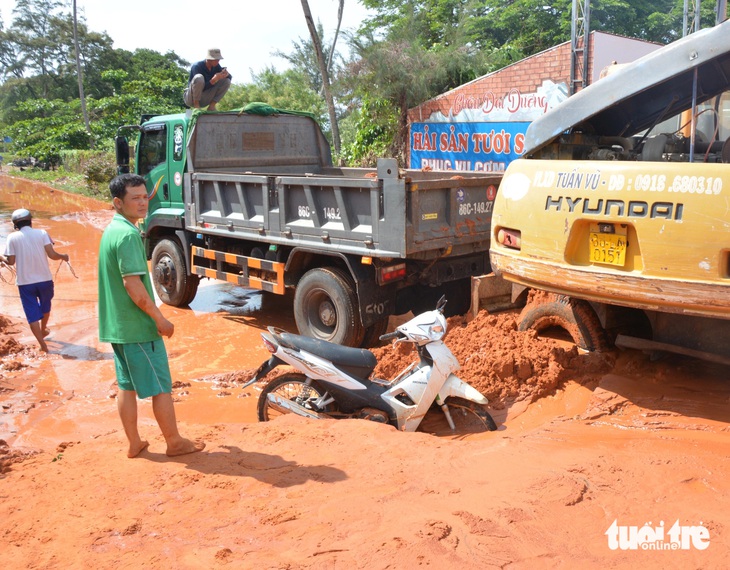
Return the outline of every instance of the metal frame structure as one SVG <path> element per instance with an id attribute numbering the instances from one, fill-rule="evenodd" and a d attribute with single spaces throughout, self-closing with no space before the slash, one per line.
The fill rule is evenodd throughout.
<path id="1" fill-rule="evenodd" d="M 574 94 L 589 84 L 588 76 L 589 60 L 590 8 L 590 0 L 583 0 L 583 4 L 578 0 L 573 0 L 572 5 L 571 46 L 571 62 L 570 95 Z"/>
<path id="2" fill-rule="evenodd" d="M 570 95 L 574 94 L 589 85 L 588 71 L 589 66 L 590 10 L 590 0 L 572 0 L 571 46 L 571 62 Z M 683 36 L 700 30 L 700 12 L 701 0 L 692 0 L 692 7 L 690 11 L 690 0 L 684 0 L 683 27 Z M 715 10 L 716 14 L 715 25 L 727 20 L 727 0 L 717 0 Z M 690 22 L 689 14 L 693 15 Z"/>

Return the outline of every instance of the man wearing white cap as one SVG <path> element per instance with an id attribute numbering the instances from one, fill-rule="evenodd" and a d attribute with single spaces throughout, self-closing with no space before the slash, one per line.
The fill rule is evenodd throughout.
<path id="1" fill-rule="evenodd" d="M 45 230 L 32 228 L 32 217 L 29 210 L 23 208 L 14 211 L 10 217 L 16 231 L 10 234 L 7 239 L 5 255 L 0 255 L 0 261 L 9 265 L 17 264 L 16 282 L 18 286 L 22 305 L 29 325 L 42 350 L 48 352 L 45 338 L 50 332 L 47 327 L 51 309 L 51 301 L 54 295 L 54 283 L 47 259 L 69 261 L 69 256 L 55 251 L 53 241 Z"/>
<path id="2" fill-rule="evenodd" d="M 208 51 L 206 58 L 192 65 L 190 72 L 188 85 L 184 92 L 184 101 L 187 106 L 197 109 L 207 107 L 209 111 L 214 111 L 218 102 L 222 99 L 230 86 L 232 77 L 226 68 L 221 67 L 219 60 L 223 59 L 220 49 L 211 47 Z"/>

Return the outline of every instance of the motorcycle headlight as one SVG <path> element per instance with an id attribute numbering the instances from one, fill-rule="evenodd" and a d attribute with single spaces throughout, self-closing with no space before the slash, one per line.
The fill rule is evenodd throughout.
<path id="1" fill-rule="evenodd" d="M 424 331 L 424 335 L 423 340 L 427 339 L 433 341 L 440 340 L 444 336 L 445 332 L 445 326 L 439 323 L 433 323 L 428 325 L 423 325 L 419 328 Z"/>

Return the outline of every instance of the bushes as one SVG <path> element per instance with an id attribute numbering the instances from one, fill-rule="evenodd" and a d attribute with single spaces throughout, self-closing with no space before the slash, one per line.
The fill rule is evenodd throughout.
<path id="1" fill-rule="evenodd" d="M 109 182 L 116 174 L 116 159 L 114 153 L 99 151 L 75 150 L 61 151 L 61 162 L 66 170 L 83 175 L 87 187 L 91 193 L 99 195 L 105 193 Z"/>

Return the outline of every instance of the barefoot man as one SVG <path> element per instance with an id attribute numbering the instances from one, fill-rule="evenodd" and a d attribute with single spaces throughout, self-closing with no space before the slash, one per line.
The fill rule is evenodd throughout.
<path id="1" fill-rule="evenodd" d="M 11 219 L 16 231 L 10 234 L 7 239 L 5 255 L 0 255 L 0 263 L 17 264 L 16 282 L 18 286 L 22 306 L 31 330 L 43 352 L 49 352 L 45 339 L 50 333 L 47 324 L 49 320 L 54 292 L 53 278 L 48 263 L 48 259 L 69 261 L 69 256 L 55 251 L 53 241 L 45 230 L 32 228 L 32 216 L 29 210 L 22 208 L 12 212 Z"/>
<path id="2" fill-rule="evenodd" d="M 102 235 L 100 246 L 98 280 L 99 306 L 99 341 L 112 343 L 119 392 L 117 398 L 118 410 L 129 444 L 128 457 L 135 457 L 148 446 L 148 442 L 140 437 L 137 424 L 137 398 L 152 398 L 153 413 L 167 444 L 166 454 L 170 457 L 199 451 L 206 447 L 204 443 L 183 438 L 178 430 L 172 396 L 171 375 L 165 346 L 161 336 L 172 337 L 175 326 L 163 316 L 154 301 L 142 239 L 136 224 L 147 215 L 148 196 L 144 178 L 134 174 L 122 174 L 111 181 L 110 188 L 113 203 L 116 213 Z"/>

